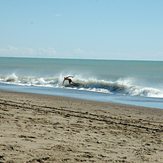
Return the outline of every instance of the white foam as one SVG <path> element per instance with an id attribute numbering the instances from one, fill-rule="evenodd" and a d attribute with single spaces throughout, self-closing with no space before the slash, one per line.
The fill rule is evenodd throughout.
<path id="1" fill-rule="evenodd" d="M 12 75 L 0 76 L 0 81 L 4 83 L 11 84 L 23 85 L 28 86 L 49 87 L 61 88 L 68 89 L 77 89 L 83 91 L 89 91 L 101 93 L 112 94 L 119 94 L 133 96 L 155 97 L 162 98 L 163 96 L 163 91 L 160 90 L 156 88 L 139 86 L 135 84 L 135 80 L 131 78 L 121 79 L 114 81 L 101 80 L 97 79 L 94 77 L 83 78 L 82 75 L 66 74 L 61 74 L 51 77 L 46 77 L 26 76 L 21 76 L 17 75 L 14 73 L 10 74 Z M 74 82 L 80 84 L 76 86 L 75 85 L 73 86 L 69 85 L 68 87 L 64 87 L 62 84 L 64 76 L 68 76 L 70 75 L 75 76 L 72 78 Z"/>
<path id="2" fill-rule="evenodd" d="M 18 78 L 14 72 L 13 74 L 7 76 L 7 78 L 6 76 L 4 80 L 7 82 L 14 82 L 18 81 Z"/>

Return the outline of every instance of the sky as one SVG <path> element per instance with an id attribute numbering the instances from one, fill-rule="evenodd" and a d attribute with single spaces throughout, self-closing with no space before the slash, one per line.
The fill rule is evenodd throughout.
<path id="1" fill-rule="evenodd" d="M 91 59 L 112 59 L 135 60 L 163 60 L 163 0 L 0 0 L 0 56 L 11 57 L 41 57 L 68 58 Z"/>

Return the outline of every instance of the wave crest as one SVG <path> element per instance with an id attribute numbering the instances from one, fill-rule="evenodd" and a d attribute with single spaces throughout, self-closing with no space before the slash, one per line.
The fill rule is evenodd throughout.
<path id="1" fill-rule="evenodd" d="M 74 78 L 73 79 L 73 80 L 75 84 L 71 85 L 68 84 L 62 85 L 63 77 L 62 75 L 55 77 L 57 76 L 51 77 L 44 77 L 24 76 L 17 76 L 17 75 L 13 73 L 13 74 L 5 76 L 0 76 L 0 82 L 11 84 L 23 85 L 30 86 L 36 86 L 62 88 L 76 89 L 81 90 L 97 92 L 111 94 L 117 94 L 133 96 L 155 97 L 163 98 L 163 93 L 161 90 L 154 88 L 148 87 L 144 87 L 134 84 L 133 84 L 132 80 L 128 79 L 120 79 L 116 81 L 99 80 L 94 78 L 90 78 L 86 79 L 83 78 L 78 76 Z"/>
<path id="2" fill-rule="evenodd" d="M 8 82 L 15 82 L 19 79 L 18 78 L 14 73 L 10 75 L 5 78 L 5 81 Z"/>
<path id="3" fill-rule="evenodd" d="M 142 87 L 137 85 L 133 85 L 131 81 L 132 80 L 126 79 L 122 80 L 120 79 L 116 81 L 112 82 L 114 81 L 97 80 L 92 80 L 92 79 L 90 80 L 85 80 L 81 82 L 82 84 L 78 87 L 82 87 L 86 89 L 103 89 L 103 90 L 105 93 L 120 94 L 134 96 L 154 97 L 163 97 L 163 91 L 162 93 L 159 89 L 147 87 Z"/>

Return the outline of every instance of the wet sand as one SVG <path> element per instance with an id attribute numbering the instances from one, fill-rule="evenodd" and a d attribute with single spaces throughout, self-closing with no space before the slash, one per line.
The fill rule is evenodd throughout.
<path id="1" fill-rule="evenodd" d="M 114 163 L 163 163 L 163 110 L 115 104 L 72 99 L 70 98 L 41 95 L 9 92 L 0 91 L 0 163 L 75 163 L 79 162 Z"/>

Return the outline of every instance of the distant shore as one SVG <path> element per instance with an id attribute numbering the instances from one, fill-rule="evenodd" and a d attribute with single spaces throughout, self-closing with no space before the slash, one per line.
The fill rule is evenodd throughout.
<path id="1" fill-rule="evenodd" d="M 132 163 L 146 162 L 151 163 L 163 163 L 163 110 L 125 105 L 81 100 L 63 97 L 12 92 L 0 91 L 0 143 L 0 162 L 21 163 L 35 163 L 39 162 L 43 163 L 82 162 L 94 162 L 101 163 L 105 162 Z"/>

